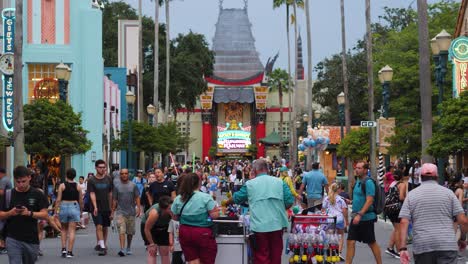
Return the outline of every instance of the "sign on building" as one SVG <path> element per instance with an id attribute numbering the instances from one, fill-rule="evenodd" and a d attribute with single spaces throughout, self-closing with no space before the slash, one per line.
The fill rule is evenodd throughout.
<path id="1" fill-rule="evenodd" d="M 13 8 L 2 9 L 3 31 L 3 54 L 0 58 L 0 70 L 3 74 L 3 125 L 7 131 L 13 131 L 13 115 L 14 111 L 13 98 L 14 94 L 13 79 L 13 74 L 14 60 L 13 62 L 15 23 L 15 9 Z"/>
<path id="2" fill-rule="evenodd" d="M 376 127 L 377 125 L 375 121 L 361 121 L 361 122 L 360 126 L 363 127 Z"/>
<path id="3" fill-rule="evenodd" d="M 450 58 L 453 64 L 453 97 L 458 97 L 463 92 L 468 90 L 468 37 L 462 35 L 461 37 L 454 39 L 451 44 L 449 51 Z"/>

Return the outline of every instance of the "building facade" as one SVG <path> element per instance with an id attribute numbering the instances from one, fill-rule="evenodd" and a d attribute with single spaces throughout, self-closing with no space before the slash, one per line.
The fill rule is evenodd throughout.
<path id="1" fill-rule="evenodd" d="M 74 111 L 82 114 L 82 127 L 90 132 L 85 136 L 93 143 L 90 150 L 86 153 L 72 156 L 70 166 L 77 170 L 78 175 L 85 175 L 89 172 L 94 172 L 94 161 L 103 157 L 103 116 L 95 113 L 103 113 L 103 105 L 104 99 L 103 88 L 102 29 L 102 13 L 98 6 L 94 5 L 91 0 L 23 0 L 23 61 L 24 65 L 22 78 L 23 86 L 23 101 L 25 105 L 39 98 L 47 98 L 52 101 L 59 99 L 58 83 L 55 72 L 56 66 L 61 63 L 66 65 L 72 70 L 68 84 L 68 92 L 67 101 L 73 107 Z M 9 1 L 10 8 L 14 7 L 14 1 Z"/>

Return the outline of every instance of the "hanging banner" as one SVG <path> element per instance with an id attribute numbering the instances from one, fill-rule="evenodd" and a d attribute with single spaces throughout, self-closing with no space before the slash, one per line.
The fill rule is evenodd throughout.
<path id="1" fill-rule="evenodd" d="M 4 53 L 0 59 L 0 70 L 3 74 L 3 125 L 7 131 L 13 131 L 13 116 L 14 110 L 13 97 L 14 93 L 13 80 L 13 67 L 14 63 L 13 61 L 15 25 L 15 9 L 13 8 L 2 9 L 3 31 L 3 53 Z"/>
<path id="2" fill-rule="evenodd" d="M 453 97 L 459 97 L 461 93 L 468 90 L 468 37 L 462 36 L 461 37 L 454 39 L 451 44 L 449 51 L 449 55 L 453 65 L 452 69 L 453 71 Z"/>

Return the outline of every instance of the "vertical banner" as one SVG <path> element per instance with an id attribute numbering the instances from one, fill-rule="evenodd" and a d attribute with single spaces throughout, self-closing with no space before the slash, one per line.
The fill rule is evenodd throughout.
<path id="1" fill-rule="evenodd" d="M 3 30 L 3 54 L 0 58 L 0 70 L 3 74 L 3 125 L 7 131 L 13 131 L 13 114 L 14 110 L 13 99 L 14 94 L 13 79 L 14 55 L 13 57 L 14 47 L 15 17 L 15 8 L 10 8 L 2 10 Z"/>
<path id="2" fill-rule="evenodd" d="M 452 69 L 453 71 L 453 97 L 459 97 L 461 93 L 468 90 L 468 37 L 464 36 L 459 37 L 453 40 L 449 49 L 449 55 L 453 65 Z"/>

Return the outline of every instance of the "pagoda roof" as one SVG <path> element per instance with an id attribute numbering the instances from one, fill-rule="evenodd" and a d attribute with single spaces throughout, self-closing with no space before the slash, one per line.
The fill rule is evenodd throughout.
<path id="1" fill-rule="evenodd" d="M 213 79 L 222 80 L 226 82 L 235 82 L 241 80 L 243 81 L 253 79 L 263 73 L 264 68 L 260 60 L 259 55 L 255 47 L 255 41 L 252 33 L 250 20 L 249 20 L 246 8 L 240 9 L 231 8 L 227 9 L 221 8 L 216 26 L 215 35 L 213 39 L 213 50 L 215 54 L 214 74 Z"/>

